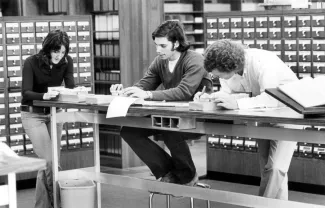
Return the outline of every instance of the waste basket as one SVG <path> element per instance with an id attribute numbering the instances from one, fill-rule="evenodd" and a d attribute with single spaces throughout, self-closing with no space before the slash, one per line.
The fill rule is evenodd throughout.
<path id="1" fill-rule="evenodd" d="M 95 206 L 95 183 L 91 180 L 81 179 L 77 179 L 79 180 L 61 180 L 57 183 L 59 183 L 60 190 L 61 206 L 63 208 L 94 208 Z"/>

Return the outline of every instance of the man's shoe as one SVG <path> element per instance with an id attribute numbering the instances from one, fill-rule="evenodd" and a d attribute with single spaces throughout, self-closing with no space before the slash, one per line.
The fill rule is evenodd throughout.
<path id="1" fill-rule="evenodd" d="M 170 183 L 174 183 L 179 184 L 179 180 L 178 179 L 173 173 L 169 172 L 159 180 L 162 182 Z"/>
<path id="2" fill-rule="evenodd" d="M 198 176 L 196 172 L 195 175 L 191 181 L 187 183 L 186 183 L 182 185 L 191 186 L 195 186 L 198 182 L 199 178 L 198 180 Z"/>

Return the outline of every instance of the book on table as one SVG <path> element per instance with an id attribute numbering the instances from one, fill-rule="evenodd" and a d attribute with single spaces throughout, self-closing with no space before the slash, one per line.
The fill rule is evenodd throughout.
<path id="1" fill-rule="evenodd" d="M 278 86 L 278 89 L 282 92 L 305 108 L 306 108 L 325 105 L 325 76 L 320 76 L 316 78 L 308 77 L 292 82 L 282 85 Z"/>
<path id="2" fill-rule="evenodd" d="M 325 115 L 325 76 L 321 77 L 313 78 L 310 77 L 278 86 L 277 88 L 273 88 L 265 89 L 265 92 L 283 103 L 297 112 L 306 116 L 314 116 Z"/>

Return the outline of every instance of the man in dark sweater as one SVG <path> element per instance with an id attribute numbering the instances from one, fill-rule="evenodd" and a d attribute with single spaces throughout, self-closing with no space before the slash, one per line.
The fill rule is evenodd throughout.
<path id="1" fill-rule="evenodd" d="M 163 101 L 191 101 L 196 92 L 206 86 L 206 92 L 212 92 L 212 82 L 208 74 L 203 67 L 203 56 L 196 52 L 189 50 L 189 44 L 187 43 L 183 28 L 179 21 L 170 20 L 163 23 L 151 34 L 154 41 L 158 55 L 150 65 L 144 77 L 137 83 L 134 86 L 123 89 L 122 84 L 112 85 L 110 91 L 119 91 L 120 94 L 152 100 Z M 200 137 L 200 134 L 193 134 L 160 130 L 140 129 L 129 127 L 123 127 L 121 131 L 121 136 L 129 145 L 140 158 L 150 169 L 156 178 L 164 182 L 183 184 L 192 186 L 196 184 L 198 178 L 188 145 L 185 140 Z M 159 134 L 170 151 L 170 155 L 161 148 L 154 142 L 147 137 Z M 156 90 L 161 84 L 164 89 Z"/>

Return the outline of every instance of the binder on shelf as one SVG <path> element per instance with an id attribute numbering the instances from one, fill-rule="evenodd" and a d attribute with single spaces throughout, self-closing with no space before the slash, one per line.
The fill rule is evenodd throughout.
<path id="1" fill-rule="evenodd" d="M 101 1 L 102 5 L 102 8 L 100 8 L 104 11 L 112 11 L 113 9 L 113 0 L 103 0 Z"/>
<path id="2" fill-rule="evenodd" d="M 93 0 L 93 7 L 94 11 L 100 11 L 100 1 L 102 0 Z"/>
<path id="3" fill-rule="evenodd" d="M 54 0 L 48 0 L 48 11 L 49 13 L 54 12 Z"/>
<path id="4" fill-rule="evenodd" d="M 60 12 L 60 0 L 54 0 L 54 11 L 55 13 Z"/>
<path id="5" fill-rule="evenodd" d="M 119 7 L 119 2 L 118 4 L 119 1 L 118 0 L 114 0 L 114 11 L 118 11 Z"/>
<path id="6" fill-rule="evenodd" d="M 305 116 L 309 116 L 316 115 L 325 114 L 325 106 L 312 107 L 308 107 L 306 108 L 294 100 L 290 97 L 285 94 L 278 89 L 276 88 L 269 88 L 271 89 L 266 89 L 265 92 L 294 110 L 299 113 L 304 115 Z"/>

